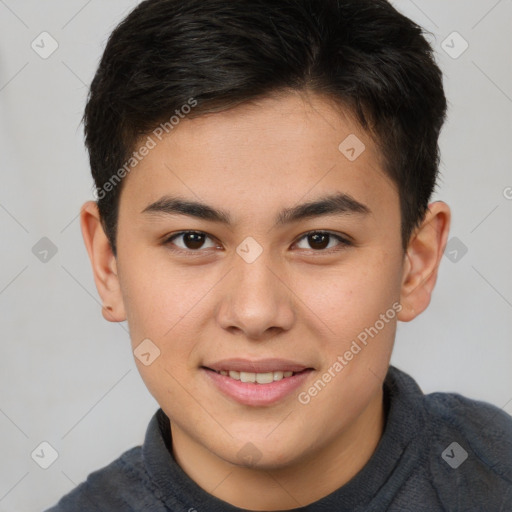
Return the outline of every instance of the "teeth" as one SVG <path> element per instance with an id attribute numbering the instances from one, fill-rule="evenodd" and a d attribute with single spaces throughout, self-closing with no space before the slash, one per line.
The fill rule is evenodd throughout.
<path id="1" fill-rule="evenodd" d="M 291 371 L 278 371 L 261 373 L 247 372 L 229 371 L 223 370 L 218 372 L 219 373 L 224 376 L 228 376 L 235 380 L 240 380 L 241 382 L 248 383 L 268 384 L 275 381 L 279 381 L 284 378 L 291 377 L 294 373 Z"/>
<path id="2" fill-rule="evenodd" d="M 273 372 L 268 372 L 270 373 L 259 373 L 255 374 L 256 376 L 256 382 L 260 384 L 267 384 L 273 382 Z"/>
<path id="3" fill-rule="evenodd" d="M 245 372 L 240 372 L 240 381 L 245 383 L 250 382 L 255 383 L 256 381 L 256 375 L 255 373 Z"/>

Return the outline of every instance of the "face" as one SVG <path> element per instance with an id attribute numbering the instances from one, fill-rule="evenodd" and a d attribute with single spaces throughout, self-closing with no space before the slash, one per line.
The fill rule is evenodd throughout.
<path id="1" fill-rule="evenodd" d="M 378 395 L 390 360 L 403 277 L 404 257 L 401 243 L 399 199 L 396 186 L 383 174 L 377 146 L 349 115 L 319 96 L 290 95 L 265 99 L 224 112 L 183 120 L 125 178 L 119 209 L 116 264 L 123 306 L 128 321 L 133 350 L 146 355 L 136 361 L 145 384 L 171 420 L 173 434 L 179 432 L 227 462 L 242 464 L 246 457 L 261 467 L 288 466 L 334 442 L 353 426 Z"/>

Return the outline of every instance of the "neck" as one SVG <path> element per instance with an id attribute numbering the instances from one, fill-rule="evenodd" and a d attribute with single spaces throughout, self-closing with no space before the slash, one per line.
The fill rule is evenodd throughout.
<path id="1" fill-rule="evenodd" d="M 293 509 L 308 505 L 328 495 L 348 482 L 362 469 L 372 456 L 382 436 L 385 420 L 382 390 L 372 400 L 360 416 L 331 442 L 323 445 L 311 454 L 298 459 L 288 467 L 271 469 L 243 468 L 225 461 L 197 443 L 178 427 L 171 423 L 173 454 L 179 465 L 194 482 L 210 494 L 234 506 L 250 510 L 269 511 Z"/>

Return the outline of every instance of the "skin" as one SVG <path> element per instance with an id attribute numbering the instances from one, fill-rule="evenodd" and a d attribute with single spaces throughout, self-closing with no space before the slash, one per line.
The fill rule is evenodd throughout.
<path id="1" fill-rule="evenodd" d="M 108 321 L 128 321 L 133 350 L 147 337 L 160 349 L 160 355 L 149 367 L 135 359 L 144 382 L 171 421 L 174 457 L 185 472 L 203 489 L 228 503 L 252 510 L 285 510 L 310 504 L 345 484 L 367 463 L 381 438 L 385 421 L 381 391 L 394 343 L 397 320 L 410 321 L 428 306 L 449 231 L 450 211 L 444 202 L 432 202 L 421 226 L 414 231 L 405 254 L 401 245 L 399 198 L 396 186 L 382 171 L 381 156 L 372 140 L 351 116 L 315 94 L 290 93 L 267 98 L 226 111 L 184 120 L 153 149 L 125 179 L 120 200 L 116 259 L 103 231 L 95 202 L 87 202 L 81 210 L 81 225 L 97 288 L 105 306 L 102 313 Z M 270 406 L 242 406 L 213 387 L 200 368 L 208 362 L 235 357 L 258 359 L 275 357 L 296 361 L 314 369 L 298 391 Z M 398 301 L 403 309 L 306 406 L 297 400 L 298 392 L 306 390 L 349 348 L 352 341 Z M 367 206 L 370 212 L 319 216 L 276 227 L 273 218 L 282 210 L 335 192 L 343 192 Z M 223 209 L 233 218 L 232 227 L 189 216 L 141 213 L 146 207 L 168 193 Z M 350 133 L 364 142 L 366 150 L 352 163 L 337 148 Z M 248 264 L 235 250 L 250 235 L 264 250 L 254 262 Z M 352 245 L 344 245 L 332 236 L 327 247 L 316 245 L 303 235 L 318 230 L 350 238 Z M 165 243 L 172 234 L 193 229 L 207 234 L 203 244 L 189 244 L 184 236 Z M 237 453 L 250 442 L 256 455 L 251 463 L 243 461 Z"/>

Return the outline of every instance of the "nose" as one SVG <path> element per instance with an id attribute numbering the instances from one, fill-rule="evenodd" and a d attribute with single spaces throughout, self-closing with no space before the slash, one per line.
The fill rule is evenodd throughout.
<path id="1" fill-rule="evenodd" d="M 218 323 L 222 328 L 235 334 L 242 333 L 248 339 L 262 341 L 276 335 L 278 332 L 290 330 L 295 320 L 295 312 L 293 294 L 286 276 L 280 266 L 272 263 L 264 251 L 255 262 L 248 263 L 237 256 L 232 270 L 224 281 L 220 295 L 221 299 L 216 311 Z"/>

